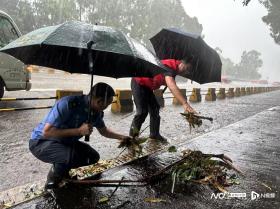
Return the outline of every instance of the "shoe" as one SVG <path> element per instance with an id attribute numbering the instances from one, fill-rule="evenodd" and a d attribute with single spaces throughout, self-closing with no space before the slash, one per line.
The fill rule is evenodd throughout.
<path id="1" fill-rule="evenodd" d="M 48 175 L 47 176 L 47 180 L 45 184 L 45 190 L 50 190 L 58 188 L 60 182 L 62 181 L 63 177 L 59 175 L 55 174 L 54 167 L 52 166 L 49 171 Z"/>
<path id="2" fill-rule="evenodd" d="M 151 136 L 149 138 L 153 139 L 164 144 L 168 144 L 169 143 L 167 139 L 161 135 L 160 134 L 156 136 L 149 135 Z"/>

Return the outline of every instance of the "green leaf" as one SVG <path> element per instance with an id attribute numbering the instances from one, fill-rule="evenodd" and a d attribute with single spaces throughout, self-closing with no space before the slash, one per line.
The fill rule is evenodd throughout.
<path id="1" fill-rule="evenodd" d="M 101 203 L 107 203 L 109 200 L 110 199 L 106 196 L 102 197 L 101 197 L 98 202 Z"/>
<path id="2" fill-rule="evenodd" d="M 137 141 L 136 141 L 138 145 L 145 143 L 149 138 L 138 138 Z"/>
<path id="3" fill-rule="evenodd" d="M 175 146 L 171 146 L 168 148 L 168 152 L 177 152 L 177 148 Z"/>

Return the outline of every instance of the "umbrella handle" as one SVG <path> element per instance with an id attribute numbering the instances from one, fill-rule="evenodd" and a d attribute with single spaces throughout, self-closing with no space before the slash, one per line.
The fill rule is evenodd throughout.
<path id="1" fill-rule="evenodd" d="M 89 135 L 85 135 L 85 137 L 84 141 L 89 142 L 90 136 Z"/>
<path id="2" fill-rule="evenodd" d="M 91 75 L 91 77 L 90 96 L 88 104 L 89 109 L 88 116 L 88 122 L 92 121 L 91 120 L 91 107 L 92 93 L 93 79 L 93 68 L 92 53 L 91 48 L 94 43 L 92 40 L 87 43 L 88 52 L 89 68 Z M 84 141 L 89 142 L 90 137 L 89 135 L 85 135 Z"/>

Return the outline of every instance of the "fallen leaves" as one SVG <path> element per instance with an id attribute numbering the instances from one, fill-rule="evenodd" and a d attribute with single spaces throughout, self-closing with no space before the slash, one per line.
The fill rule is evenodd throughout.
<path id="1" fill-rule="evenodd" d="M 177 148 L 175 146 L 171 146 L 168 148 L 168 152 L 177 152 Z"/>
<path id="2" fill-rule="evenodd" d="M 98 200 L 98 203 L 102 203 L 100 204 L 107 203 L 109 200 L 110 199 L 106 196 L 102 197 Z"/>
<path id="3" fill-rule="evenodd" d="M 70 177 L 75 177 L 76 175 L 78 179 L 81 179 L 92 176 L 98 173 L 103 172 L 103 171 L 108 169 L 114 167 L 115 161 L 113 160 L 99 160 L 98 162 L 92 165 L 85 166 L 74 169 L 71 169 L 69 172 Z"/>
<path id="4" fill-rule="evenodd" d="M 224 187 L 230 186 L 234 184 L 240 184 L 235 174 L 229 176 L 228 170 L 241 171 L 233 167 L 231 159 L 223 154 L 219 155 L 205 154 L 200 151 L 184 150 L 182 152 L 185 159 L 182 163 L 172 168 L 172 185 L 171 192 L 173 193 L 176 184 L 182 184 L 190 182 L 208 185 L 213 188 L 221 192 L 227 192 Z"/>

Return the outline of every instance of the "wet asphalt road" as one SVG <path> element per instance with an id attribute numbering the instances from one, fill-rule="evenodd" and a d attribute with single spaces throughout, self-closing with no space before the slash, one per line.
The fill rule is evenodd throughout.
<path id="1" fill-rule="evenodd" d="M 0 113 L 0 151 L 0 192 L 8 189 L 44 178 L 50 166 L 37 160 L 29 153 L 27 146 L 31 131 L 40 121 L 49 110 L 33 110 L 35 111 L 12 112 Z M 193 107 L 204 115 L 214 117 L 214 124 L 206 122 L 199 128 L 190 133 L 185 121 L 179 115 L 183 108 L 171 106 L 171 100 L 166 100 L 166 107 L 161 110 L 161 130 L 162 134 L 169 138 L 171 144 L 182 142 L 188 142 L 194 138 L 229 125 L 237 122 L 276 106 L 280 104 L 280 91 L 266 93 L 253 95 L 237 98 L 222 100 L 214 102 L 205 102 L 193 104 Z M 116 141 L 100 137 L 95 130 L 91 138 L 90 144 L 100 152 L 102 158 L 106 159 L 115 157 L 119 152 Z M 105 113 L 105 121 L 108 126 L 119 132 L 128 133 L 130 123 L 132 119 L 132 115 L 125 118 L 125 115 L 114 115 L 108 109 Z M 266 121 L 260 127 L 258 123 L 247 129 L 253 134 L 263 129 L 262 138 L 268 138 L 270 130 L 265 130 L 269 127 L 276 127 L 276 136 L 271 136 L 274 140 L 271 146 L 279 144 L 279 121 Z M 222 139 L 218 142 L 206 140 L 208 143 L 197 144 L 195 148 L 203 150 L 208 148 L 208 152 L 224 152 L 232 145 L 228 144 L 233 135 L 228 135 L 227 141 Z M 252 162 L 256 163 L 262 175 L 266 177 L 266 172 L 275 168 L 279 170 L 279 164 L 272 165 L 269 161 L 263 165 L 258 159 L 263 156 L 259 153 L 249 148 L 255 144 L 252 143 L 246 147 L 249 150 L 248 155 Z M 32 91 L 30 92 L 7 92 L 4 97 L 17 97 L 54 96 L 54 91 Z M 55 101 L 45 100 L 40 101 L 8 102 L 0 104 L 1 107 L 21 107 L 39 105 L 51 105 Z M 148 196 L 153 189 L 138 189 L 138 188 L 128 192 L 132 195 L 128 198 L 138 197 L 138 191 L 143 191 Z M 239 159 L 241 146 L 234 149 L 228 149 L 228 155 L 235 158 Z M 209 201 L 208 196 L 196 194 L 201 197 L 193 199 L 193 203 L 197 202 L 196 208 L 200 208 L 199 205 L 202 201 L 200 198 L 205 199 Z M 141 208 L 143 201 L 139 199 L 136 202 L 137 208 Z M 246 162 L 241 157 L 240 163 L 246 170 Z M 252 123 L 245 120 L 244 126 Z M 259 151 L 263 149 L 263 146 L 258 146 Z M 143 135 L 148 135 L 148 131 L 144 131 Z M 256 166 L 251 168 L 251 173 L 256 168 Z M 41 80 L 38 79 L 37 83 L 41 85 Z M 270 111 L 275 114 L 280 112 L 278 111 Z M 237 129 L 241 129 L 244 125 L 240 125 Z M 145 127 L 148 122 L 148 117 L 147 122 L 142 126 Z M 276 154 L 279 160 L 279 151 Z M 157 192 L 163 191 L 160 187 Z M 279 190 L 279 179 L 276 179 L 278 184 Z M 159 206 L 149 205 L 154 208 Z M 41 206 L 45 204 L 47 202 L 42 202 Z M 121 194 L 126 193 L 125 189 Z M 181 205 L 181 208 L 188 207 Z M 39 86 L 42 88 L 47 86 Z M 128 204 L 128 208 L 132 207 Z M 167 207 L 171 207 L 167 203 Z M 267 127 L 266 123 L 270 124 Z M 221 145 L 220 149 L 217 148 Z M 237 161 L 239 166 L 239 160 Z"/>
<path id="2" fill-rule="evenodd" d="M 231 193 L 242 193 L 246 195 L 244 199 L 232 198 L 226 199 L 220 198 L 214 199 L 212 190 L 205 186 L 193 184 L 175 186 L 175 192 L 171 195 L 171 181 L 168 177 L 158 183 L 153 184 L 145 187 L 120 187 L 108 203 L 104 204 L 97 203 L 101 197 L 108 196 L 112 193 L 113 188 L 95 188 L 87 186 L 79 187 L 73 185 L 69 185 L 56 192 L 56 199 L 49 196 L 42 197 L 15 208 L 82 208 L 157 208 L 161 209 L 168 208 L 246 208 L 265 208 L 278 209 L 280 206 L 280 180 L 279 176 L 280 168 L 279 160 L 280 154 L 280 144 L 279 140 L 280 132 L 280 106 L 276 106 L 239 121 L 233 124 L 200 136 L 177 145 L 178 151 L 186 149 L 198 149 L 205 153 L 224 153 L 231 157 L 236 165 L 245 173 L 245 177 L 239 176 L 240 185 L 235 185 L 226 189 Z M 126 166 L 122 166 L 120 170 L 112 174 L 108 172 L 101 176 L 106 179 L 119 179 L 124 176 L 127 179 L 135 179 L 155 172 L 159 169 L 178 158 L 178 153 L 164 153 L 154 155 L 138 163 Z M 148 203 L 143 200 L 152 197 L 162 198 L 166 202 L 158 203 Z M 254 199 L 252 192 L 259 194 L 260 198 Z"/>

